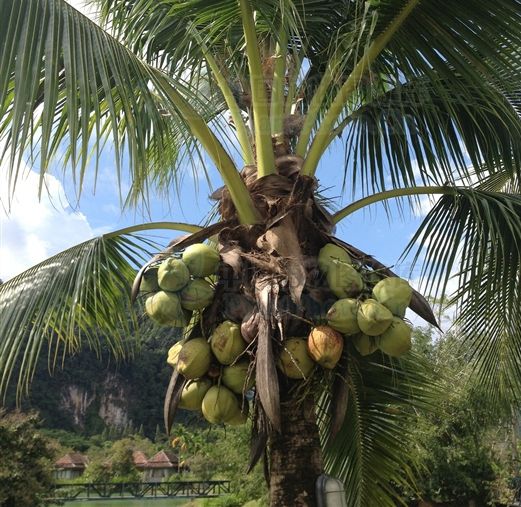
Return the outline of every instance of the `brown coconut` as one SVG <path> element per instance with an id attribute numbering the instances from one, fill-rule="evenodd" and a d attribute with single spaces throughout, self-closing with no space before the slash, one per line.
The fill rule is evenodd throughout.
<path id="1" fill-rule="evenodd" d="M 344 344 L 344 340 L 341 334 L 337 331 L 328 326 L 317 326 L 310 331 L 307 342 L 309 356 L 324 368 L 329 369 L 333 369 L 339 361 L 342 354 Z"/>

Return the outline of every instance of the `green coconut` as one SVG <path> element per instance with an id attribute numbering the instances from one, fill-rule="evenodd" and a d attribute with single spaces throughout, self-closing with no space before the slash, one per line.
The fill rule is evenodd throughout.
<path id="1" fill-rule="evenodd" d="M 312 329 L 307 340 L 308 348 L 308 352 L 312 359 L 325 369 L 334 369 L 342 354 L 344 344 L 344 340 L 341 334 L 337 331 L 328 326 L 317 326 Z"/>
<path id="2" fill-rule="evenodd" d="M 202 401 L 208 390 L 211 388 L 212 384 L 211 380 L 207 378 L 201 378 L 187 382 L 182 391 L 179 404 L 179 408 L 187 410 L 195 410 L 193 411 L 201 410 Z"/>
<path id="3" fill-rule="evenodd" d="M 184 343 L 178 355 L 177 366 L 178 371 L 187 379 L 195 379 L 201 377 L 206 374 L 210 366 L 211 360 L 211 351 L 208 342 L 203 338 L 194 338 Z"/>
<path id="4" fill-rule="evenodd" d="M 168 352 L 167 362 L 170 366 L 175 367 L 176 367 L 180 350 L 183 346 L 183 342 L 178 342 L 171 347 L 170 348 Z"/>
<path id="5" fill-rule="evenodd" d="M 327 243 L 319 252 L 318 259 L 318 263 L 320 271 L 325 274 L 328 272 L 330 266 L 336 262 L 339 261 L 347 264 L 351 264 L 351 259 L 348 253 L 342 248 L 332 243 Z"/>
<path id="6" fill-rule="evenodd" d="M 403 318 L 411 300 L 413 291 L 412 288 L 407 281 L 398 277 L 388 277 L 379 281 L 373 288 L 373 294 L 374 298 L 390 310 L 393 315 Z"/>
<path id="7" fill-rule="evenodd" d="M 361 331 L 368 336 L 376 336 L 380 335 L 388 329 L 393 319 L 393 315 L 387 308 L 374 299 L 368 299 L 360 304 L 357 316 L 357 321 Z"/>
<path id="8" fill-rule="evenodd" d="M 190 273 L 187 267 L 182 260 L 174 258 L 167 258 L 159 266 L 157 275 L 160 288 L 167 291 L 175 292 L 181 290 L 188 282 L 190 278 Z"/>
<path id="9" fill-rule="evenodd" d="M 190 281 L 181 291 L 181 303 L 184 308 L 190 310 L 199 310 L 205 308 L 213 299 L 215 290 L 212 285 L 204 279 L 197 278 Z"/>
<path id="10" fill-rule="evenodd" d="M 356 299 L 348 298 L 343 298 L 335 302 L 328 311 L 326 317 L 329 326 L 342 333 L 348 335 L 357 334 L 360 330 L 357 320 L 358 302 Z"/>
<path id="11" fill-rule="evenodd" d="M 362 278 L 358 272 L 353 266 L 339 262 L 334 262 L 329 266 L 327 274 L 327 281 L 330 288 L 335 295 L 339 298 L 346 298 L 359 295 L 365 286 Z"/>
<path id="12" fill-rule="evenodd" d="M 371 354 L 375 352 L 378 348 L 375 339 L 366 335 L 362 333 L 358 333 L 360 334 L 355 335 L 350 338 L 354 346 L 357 350 L 362 356 L 366 356 Z"/>
<path id="13" fill-rule="evenodd" d="M 226 424 L 233 426 L 237 426 L 245 424 L 248 420 L 249 412 L 249 406 L 247 402 L 246 402 L 240 409 L 238 413 L 226 422 Z"/>
<path id="14" fill-rule="evenodd" d="M 157 276 L 158 271 L 158 267 L 154 266 L 147 269 L 143 274 L 140 283 L 139 291 L 142 293 L 153 293 L 159 291 L 160 289 Z"/>
<path id="15" fill-rule="evenodd" d="M 400 357 L 411 349 L 411 333 L 412 335 L 411 327 L 400 318 L 398 317 L 394 317 L 390 326 L 379 338 L 377 342 L 378 348 L 388 355 L 394 357 Z"/>
<path id="16" fill-rule="evenodd" d="M 234 393 L 227 388 L 221 385 L 222 386 L 212 386 L 206 393 L 203 399 L 201 408 L 204 417 L 211 423 L 217 424 L 222 423 L 226 423 L 236 417 L 240 411 L 239 401 Z"/>
<path id="17" fill-rule="evenodd" d="M 220 363 L 224 365 L 229 365 L 235 361 L 243 352 L 246 348 L 246 344 L 240 333 L 240 326 L 230 321 L 224 321 L 215 329 L 210 338 L 210 344 L 212 352 Z"/>
<path id="18" fill-rule="evenodd" d="M 161 325 L 166 325 L 176 327 L 184 327 L 186 324 L 186 317 L 181 304 L 181 299 L 177 294 L 163 291 L 159 291 L 147 298 L 145 304 L 145 310 L 148 316 L 157 323 Z"/>
<path id="19" fill-rule="evenodd" d="M 311 373 L 315 364 L 313 360 L 308 353 L 307 339 L 295 337 L 289 339 L 284 342 L 283 347 L 284 347 L 280 354 L 277 365 L 282 372 L 288 377 L 294 379 L 300 379 L 307 378 Z"/>
<path id="20" fill-rule="evenodd" d="M 242 361 L 224 368 L 222 374 L 222 380 L 223 384 L 235 393 L 240 394 L 247 391 L 253 387 L 255 381 L 253 373 L 249 371 L 249 363 Z"/>
<path id="21" fill-rule="evenodd" d="M 219 253 L 214 249 L 202 243 L 198 243 L 187 247 L 182 256 L 183 261 L 188 268 L 191 274 L 195 277 L 204 277 L 213 274 L 217 271 L 220 259 Z"/>

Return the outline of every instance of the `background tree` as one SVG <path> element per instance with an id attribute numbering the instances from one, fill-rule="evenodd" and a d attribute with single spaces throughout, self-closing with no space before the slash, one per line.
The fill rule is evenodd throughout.
<path id="1" fill-rule="evenodd" d="M 460 285 L 455 296 L 463 337 L 468 338 L 477 374 L 485 389 L 504 395 L 519 388 L 521 207 L 520 197 L 521 125 L 518 108 L 521 35 L 521 8 L 518 0 L 443 2 L 439 0 L 325 1 L 250 1 L 99 0 L 103 30 L 61 0 L 0 0 L 0 118 L 9 191 L 15 190 L 24 153 L 37 154 L 42 191 L 50 160 L 66 142 L 65 162 L 80 195 L 91 153 L 96 160 L 108 140 L 114 148 L 117 175 L 126 173 L 132 184 L 125 203 L 145 203 L 155 189 L 172 199 L 185 163 L 206 151 L 226 185 L 214 195 L 219 205 L 216 220 L 209 229 L 178 223 L 145 224 L 112 233 L 71 248 L 0 286 L 2 321 L 0 325 L 0 387 L 5 388 L 18 361 L 22 364 L 17 381 L 22 388 L 30 380 L 43 339 L 59 350 L 73 350 L 85 343 L 98 347 L 98 332 L 110 337 L 115 356 L 124 353 L 123 342 L 137 318 L 128 293 L 135 271 L 158 247 L 135 233 L 161 227 L 196 233 L 168 251 L 215 235 L 222 251 L 239 257 L 243 264 L 231 293 L 255 300 L 260 321 L 256 352 L 255 458 L 268 444 L 271 504 L 276 505 L 314 504 L 314 479 L 324 468 L 345 479 L 350 505 L 392 505 L 397 486 L 408 482 L 409 470 L 403 454 L 406 440 L 400 413 L 386 410 L 387 404 L 424 403 L 429 396 L 420 360 L 413 356 L 395 363 L 380 355 L 365 361 L 349 346 L 338 382 L 321 382 L 297 398 L 291 384 L 278 376 L 274 362 L 283 335 L 306 335 L 310 328 L 300 317 L 328 307 L 328 290 L 316 269 L 317 252 L 331 240 L 343 245 L 358 266 L 390 274 L 378 261 L 332 236 L 335 224 L 363 207 L 395 198 L 404 207 L 413 207 L 417 196 L 427 194 L 440 196 L 405 252 L 421 263 L 428 288 L 442 292 L 455 271 Z M 340 135 L 346 146 L 345 186 L 354 202 L 333 214 L 325 209 L 318 194 L 315 174 L 324 153 Z M 410 308 L 428 321 L 436 322 L 424 300 L 416 293 Z M 235 161 L 227 149 L 231 143 L 240 154 Z M 233 130 L 221 117 L 228 110 Z M 206 171 L 204 163 L 190 166 L 196 171 Z M 325 455 L 321 453 L 317 414 Z"/>
<path id="2" fill-rule="evenodd" d="M 0 505 L 4 507 L 36 507 L 49 504 L 47 499 L 53 496 L 53 480 L 52 476 L 54 453 L 50 441 L 41 434 L 38 428 L 39 424 L 38 417 L 34 414 L 26 414 L 19 412 L 10 412 L 0 411 L 0 447 L 2 451 L 2 459 L 0 463 Z"/>

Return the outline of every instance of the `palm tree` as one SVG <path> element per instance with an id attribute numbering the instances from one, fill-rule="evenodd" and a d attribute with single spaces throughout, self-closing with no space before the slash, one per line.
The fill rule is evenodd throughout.
<path id="1" fill-rule="evenodd" d="M 264 455 L 269 477 L 272 506 L 316 505 L 314 481 L 324 469 L 344 479 L 349 505 L 391 505 L 411 476 L 400 420 L 409 412 L 388 407 L 428 402 L 429 390 L 415 355 L 391 362 L 383 356 L 364 360 L 351 347 L 335 373 L 296 386 L 277 374 L 275 359 L 282 337 L 308 333 L 310 309 L 327 310 L 330 294 L 316 271 L 316 256 L 323 245 L 332 241 L 346 249 L 360 268 L 373 269 L 385 277 L 392 273 L 377 260 L 333 236 L 335 225 L 359 209 L 396 198 L 402 207 L 414 207 L 421 194 L 439 197 L 407 248 L 415 262 L 421 262 L 427 289 L 443 293 L 450 277 L 458 276 L 459 288 L 454 296 L 459 324 L 471 348 L 476 373 L 490 392 L 519 391 L 520 370 L 521 132 L 518 73 L 521 68 L 521 1 L 515 0 L 444 2 L 437 0 L 261 0 L 94 0 L 100 9 L 100 26 L 82 15 L 63 0 L 0 0 L 0 130 L 4 144 L 3 159 L 11 193 L 16 187 L 22 160 L 28 153 L 41 174 L 40 192 L 51 160 L 65 146 L 64 167 L 80 193 L 86 175 L 107 143 L 114 146 L 116 175 L 127 174 L 132 184 L 125 204 L 146 203 L 151 192 L 175 189 L 184 168 L 206 153 L 220 173 L 225 187 L 214 194 L 219 210 L 208 228 L 171 221 L 138 225 L 78 244 L 1 285 L 0 364 L 2 391 L 17 368 L 20 391 L 28 385 L 43 342 L 48 339 L 58 355 L 86 344 L 97 348 L 99 335 L 108 336 L 115 356 L 123 354 L 125 337 L 139 322 L 139 307 L 131 303 L 130 288 L 137 266 L 147 262 L 158 247 L 139 232 L 155 229 L 182 230 L 191 235 L 169 246 L 166 255 L 212 236 L 218 240 L 223 270 L 236 271 L 225 298 L 197 330 L 204 333 L 246 298 L 254 301 L 259 326 L 255 344 L 256 392 L 252 442 L 252 465 Z M 353 198 L 349 205 L 331 214 L 317 191 L 315 175 L 326 151 L 338 137 L 345 143 L 345 186 Z M 174 373 L 166 403 L 166 422 L 170 422 L 182 380 Z M 435 325 L 434 317 L 424 299 L 415 292 L 410 309 Z M 321 167 L 324 179 L 339 168 Z M 193 169 L 205 172 L 204 157 Z"/>

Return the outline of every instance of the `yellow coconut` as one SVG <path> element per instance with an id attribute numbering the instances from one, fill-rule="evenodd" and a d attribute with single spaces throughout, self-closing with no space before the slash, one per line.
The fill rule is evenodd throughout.
<path id="1" fill-rule="evenodd" d="M 288 377 L 294 379 L 300 379 L 307 378 L 311 373 L 314 367 L 314 360 L 309 356 L 308 352 L 307 339 L 295 337 L 287 340 L 283 343 L 283 349 L 280 354 L 277 365 L 282 372 Z"/>
<path id="2" fill-rule="evenodd" d="M 337 331 L 328 326 L 317 326 L 311 330 L 307 340 L 308 348 L 308 352 L 312 359 L 314 360 L 324 368 L 329 369 L 333 369 L 339 361 L 342 354 L 344 344 L 344 340 L 341 334 Z"/>
<path id="3" fill-rule="evenodd" d="M 179 408 L 196 411 L 201 410 L 202 400 L 212 385 L 211 379 L 204 378 L 188 381 L 182 391 L 179 404 Z"/>
<path id="4" fill-rule="evenodd" d="M 394 317 L 392 322 L 388 329 L 381 335 L 377 341 L 378 348 L 388 355 L 394 357 L 400 357 L 411 349 L 411 327 L 400 318 L 398 317 Z"/>
<path id="5" fill-rule="evenodd" d="M 236 417 L 240 411 L 239 401 L 236 395 L 227 388 L 221 385 L 222 386 L 212 386 L 206 393 L 203 399 L 201 408 L 204 417 L 210 422 L 215 424 L 226 423 Z"/>
<path id="6" fill-rule="evenodd" d="M 175 368 L 177 364 L 179 354 L 182 348 L 183 344 L 183 342 L 178 342 L 171 347 L 170 348 L 168 352 L 167 363 L 171 366 Z"/>
<path id="7" fill-rule="evenodd" d="M 360 330 L 357 320 L 358 306 L 358 300 L 350 298 L 343 298 L 334 303 L 329 310 L 326 317 L 329 326 L 342 333 L 348 335 L 357 334 Z"/>
<path id="8" fill-rule="evenodd" d="M 205 308 L 213 299 L 215 290 L 212 285 L 204 279 L 197 278 L 190 281 L 182 290 L 180 295 L 183 308 L 190 310 L 199 310 Z"/>
<path id="9" fill-rule="evenodd" d="M 325 274 L 328 272 L 330 266 L 337 261 L 342 262 L 346 264 L 351 264 L 351 259 L 348 253 L 342 248 L 332 243 L 327 243 L 319 252 L 318 259 L 318 263 L 320 271 Z"/>
<path id="10" fill-rule="evenodd" d="M 187 247 L 182 256 L 183 261 L 188 268 L 191 274 L 195 277 L 204 277 L 214 274 L 217 270 L 220 259 L 219 253 L 213 248 L 201 243 L 198 243 Z"/>
<path id="11" fill-rule="evenodd" d="M 398 277 L 389 277 L 381 280 L 373 287 L 373 297 L 387 308 L 396 316 L 403 318 L 411 300 L 413 291 L 411 287 L 407 281 Z"/>
<path id="12" fill-rule="evenodd" d="M 210 344 L 212 351 L 217 359 L 221 364 L 228 365 L 234 362 L 242 353 L 246 349 L 246 344 L 241 335 L 239 325 L 229 321 L 224 321 L 215 329 L 210 338 Z"/>
<path id="13" fill-rule="evenodd" d="M 157 276 L 158 271 L 158 267 L 154 266 L 149 268 L 144 272 L 141 280 L 139 289 L 141 293 L 147 294 L 148 293 L 153 293 L 159 291 L 160 289 Z"/>
<path id="14" fill-rule="evenodd" d="M 388 329 L 393 319 L 392 313 L 385 307 L 377 301 L 373 299 L 368 299 L 360 304 L 357 316 L 357 321 L 361 331 L 365 334 L 371 336 L 378 336 Z"/>
<path id="15" fill-rule="evenodd" d="M 159 291 L 147 298 L 145 304 L 145 310 L 148 316 L 157 323 L 161 325 L 167 325 L 175 327 L 184 327 L 186 324 L 186 318 L 182 307 L 180 298 L 177 294 L 163 291 Z"/>
<path id="16" fill-rule="evenodd" d="M 201 377 L 206 374 L 210 366 L 211 360 L 211 351 L 208 342 L 203 338 L 194 338 L 184 343 L 178 355 L 177 366 L 178 371 L 187 379 L 195 379 Z"/>
<path id="17" fill-rule="evenodd" d="M 358 333 L 360 334 L 355 335 L 350 338 L 354 346 L 357 350 L 362 356 L 366 356 L 372 354 L 378 349 L 375 338 L 366 335 L 362 333 Z"/>
<path id="18" fill-rule="evenodd" d="M 327 281 L 330 288 L 335 295 L 339 298 L 347 298 L 357 296 L 363 290 L 364 286 L 363 280 L 359 273 L 353 266 L 339 262 L 331 264 L 328 269 L 327 276 Z"/>
<path id="19" fill-rule="evenodd" d="M 249 412 L 249 406 L 247 402 L 246 401 L 242 407 L 241 405 L 239 412 L 225 423 L 232 426 L 237 426 L 245 424 L 248 420 Z"/>
<path id="20" fill-rule="evenodd" d="M 228 366 L 223 368 L 222 379 L 223 384 L 235 393 L 240 394 L 247 391 L 253 387 L 255 380 L 253 371 L 250 372 L 249 363 L 244 361 Z"/>
<path id="21" fill-rule="evenodd" d="M 157 275 L 160 288 L 167 291 L 175 292 L 181 290 L 188 282 L 190 278 L 190 274 L 187 267 L 182 260 L 174 258 L 168 258 L 161 263 L 158 269 Z"/>

